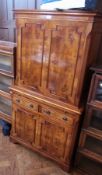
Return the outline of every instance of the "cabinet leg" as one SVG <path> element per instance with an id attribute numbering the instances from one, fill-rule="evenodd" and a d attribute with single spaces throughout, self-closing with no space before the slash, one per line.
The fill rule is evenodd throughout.
<path id="1" fill-rule="evenodd" d="M 60 165 L 61 169 L 62 169 L 67 172 L 70 173 L 71 169 L 69 165 L 64 165 L 66 164 L 62 165 L 64 164 Z"/>
<path id="2" fill-rule="evenodd" d="M 13 144 L 18 144 L 17 140 L 16 142 L 11 136 L 10 138 L 10 142 L 15 143 Z"/>

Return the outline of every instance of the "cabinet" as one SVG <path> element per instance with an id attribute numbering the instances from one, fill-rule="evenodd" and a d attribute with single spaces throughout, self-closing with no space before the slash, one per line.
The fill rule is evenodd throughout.
<path id="1" fill-rule="evenodd" d="M 53 12 L 31 11 L 15 11 L 16 21 L 17 28 L 19 28 L 18 33 L 18 44 L 19 48 L 18 51 L 17 73 L 17 77 L 16 82 L 18 86 L 26 88 L 44 96 L 52 98 L 58 101 L 64 102 L 65 104 L 69 104 L 77 106 L 81 105 L 82 94 L 83 90 L 83 85 L 85 86 L 84 80 L 87 81 L 88 68 L 97 58 L 97 53 L 99 52 L 101 58 L 101 54 L 98 45 L 101 47 L 101 42 L 100 38 L 102 34 L 101 27 L 101 15 L 97 13 L 97 18 L 95 13 L 85 13 L 69 11 L 66 13 Z M 95 21 L 94 25 L 93 23 L 94 19 Z M 90 45 L 92 41 L 93 45 Z"/>
<path id="2" fill-rule="evenodd" d="M 76 132 L 78 125 L 78 114 L 76 114 L 70 111 L 66 113 L 62 110 L 59 110 L 48 105 L 49 104 L 46 105 L 38 101 L 33 100 L 28 97 L 30 96 L 25 95 L 20 92 L 18 93 L 14 91 L 17 91 L 13 89 L 14 93 L 12 93 L 13 104 L 12 125 L 12 129 L 11 136 L 12 140 L 14 140 L 25 145 L 29 148 L 36 151 L 41 153 L 41 154 L 51 158 L 51 159 L 55 160 L 60 164 L 62 163 L 63 167 L 67 169 L 69 165 L 65 165 L 68 163 L 70 164 L 72 148 L 72 144 L 74 140 L 73 140 L 76 134 Z"/>
<path id="3" fill-rule="evenodd" d="M 94 71 L 93 74 L 90 88 L 87 105 L 85 118 L 83 126 L 80 137 L 79 146 L 76 160 L 76 164 L 79 170 L 80 168 L 82 172 L 86 172 L 86 174 L 93 175 L 100 175 L 102 172 L 102 98 L 101 100 L 102 92 L 102 66 L 94 68 L 91 69 Z M 86 162 L 86 166 L 82 166 L 82 164 L 80 164 L 81 159 L 85 159 Z M 89 166 L 90 164 L 90 168 L 85 168 Z M 93 167 L 95 168 L 92 168 Z"/>
<path id="4" fill-rule="evenodd" d="M 45 156 L 57 161 L 63 168 L 69 171 L 72 164 L 74 148 L 76 141 L 78 128 L 83 109 L 83 92 L 86 92 L 88 80 L 87 78 L 89 66 L 97 60 L 97 53 L 101 56 L 101 40 L 100 40 L 102 33 L 102 17 L 100 13 L 95 13 L 76 11 L 56 12 L 58 11 L 45 11 L 23 10 L 15 10 L 14 12 L 16 20 L 17 32 L 17 54 L 16 77 L 15 83 L 11 90 L 13 105 L 13 110 L 12 131 L 11 136 L 12 140 L 16 141 L 40 153 Z M 26 141 L 26 134 L 30 134 L 31 141 Z M 30 128 L 30 124 L 32 129 L 28 131 L 25 131 L 27 127 Z M 33 115 L 36 115 L 35 120 L 33 120 Z M 24 121 L 29 120 L 29 125 Z M 16 126 L 18 130 L 16 134 Z"/>
<path id="5" fill-rule="evenodd" d="M 14 71 L 15 55 L 16 49 L 15 51 L 16 46 L 17 45 L 11 42 L 4 41 L 0 41 L 0 118 L 1 118 L 11 123 L 12 110 L 12 106 L 11 97 L 9 90 L 10 86 L 14 84 L 14 78 L 15 74 Z"/>
<path id="6" fill-rule="evenodd" d="M 79 54 L 81 58 L 83 57 L 82 52 L 84 52 L 83 42 L 90 32 L 90 28 L 87 24 L 77 23 L 77 24 L 70 21 L 70 23 L 67 19 L 63 19 L 63 25 L 62 20 L 58 20 L 56 16 L 56 20 L 52 22 L 43 20 L 39 22 L 39 19 L 34 20 L 30 20 L 28 24 L 26 17 L 25 20 L 22 24 L 24 26 L 18 26 L 23 28 L 20 34 L 22 47 L 20 51 L 20 55 L 22 52 L 21 60 L 18 64 L 18 68 L 21 72 L 21 75 L 17 74 L 18 82 L 19 85 L 28 88 L 44 95 L 48 97 L 54 98 L 68 103 L 69 102 L 78 105 L 76 101 L 76 96 L 78 92 L 78 85 L 80 82 L 81 75 L 80 73 L 83 62 L 82 58 L 81 60 L 77 59 L 77 54 Z M 28 48 L 28 39 L 32 43 Z M 28 64 L 26 64 L 26 60 L 28 60 Z M 79 47 L 79 43 L 81 43 L 80 45 Z M 79 67 L 80 64 L 80 69 Z"/>

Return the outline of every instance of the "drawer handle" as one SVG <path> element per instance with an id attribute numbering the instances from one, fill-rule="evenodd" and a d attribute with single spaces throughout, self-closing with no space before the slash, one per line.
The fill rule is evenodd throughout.
<path id="1" fill-rule="evenodd" d="M 63 117 L 64 122 L 65 121 L 68 121 L 68 118 L 67 117 Z"/>
<path id="2" fill-rule="evenodd" d="M 20 103 L 20 99 L 16 99 L 16 102 L 19 103 Z"/>
<path id="3" fill-rule="evenodd" d="M 32 119 L 35 120 L 38 118 L 35 116 L 34 115 Z"/>
<path id="4" fill-rule="evenodd" d="M 49 125 L 51 124 L 47 121 L 45 121 L 45 125 Z"/>
<path id="5" fill-rule="evenodd" d="M 45 112 L 48 116 L 49 115 L 52 113 L 50 111 L 44 111 L 44 114 Z"/>
<path id="6" fill-rule="evenodd" d="M 30 104 L 29 107 L 32 108 L 34 107 L 33 104 Z"/>

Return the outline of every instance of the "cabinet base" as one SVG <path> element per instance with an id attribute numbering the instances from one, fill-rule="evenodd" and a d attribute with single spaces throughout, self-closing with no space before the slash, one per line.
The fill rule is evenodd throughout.
<path id="1" fill-rule="evenodd" d="M 66 164 L 60 161 L 54 157 L 52 157 L 48 154 L 47 154 L 44 152 L 43 152 L 39 149 L 35 147 L 32 147 L 32 145 L 26 143 L 22 140 L 16 137 L 16 138 L 11 135 L 10 136 L 10 141 L 15 144 L 20 144 L 29 149 L 38 153 L 39 154 L 43 155 L 43 156 L 52 160 L 58 163 L 60 167 L 60 168 L 69 173 L 71 171 L 71 167 L 69 162 Z"/>

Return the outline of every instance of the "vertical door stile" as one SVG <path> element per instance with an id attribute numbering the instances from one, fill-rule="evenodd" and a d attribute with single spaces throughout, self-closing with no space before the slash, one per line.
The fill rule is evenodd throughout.
<path id="1" fill-rule="evenodd" d="M 36 121 L 36 129 L 35 133 L 36 131 L 35 136 L 35 143 L 38 148 L 40 146 L 40 142 L 41 128 L 41 119 L 38 115 L 38 119 Z M 33 145 L 34 147 L 34 144 Z"/>
<path id="2" fill-rule="evenodd" d="M 46 29 L 44 35 L 44 46 L 43 50 L 44 48 L 43 53 L 43 59 L 42 74 L 42 85 L 41 85 L 43 93 L 45 93 L 46 88 L 47 86 L 48 76 L 48 72 L 49 66 L 48 68 L 50 59 L 50 54 L 51 40 L 51 30 L 50 29 Z"/>
<path id="3" fill-rule="evenodd" d="M 17 45 L 18 45 L 20 46 L 16 49 L 18 49 L 17 54 L 17 60 L 18 64 L 17 65 L 17 75 L 16 80 L 19 81 L 20 81 L 22 76 L 21 71 L 22 73 L 21 68 L 21 61 L 22 51 L 21 47 L 22 49 L 22 39 L 21 41 L 22 36 L 21 38 L 22 32 L 22 28 L 18 28 L 17 33 L 19 37 L 17 37 Z"/>

